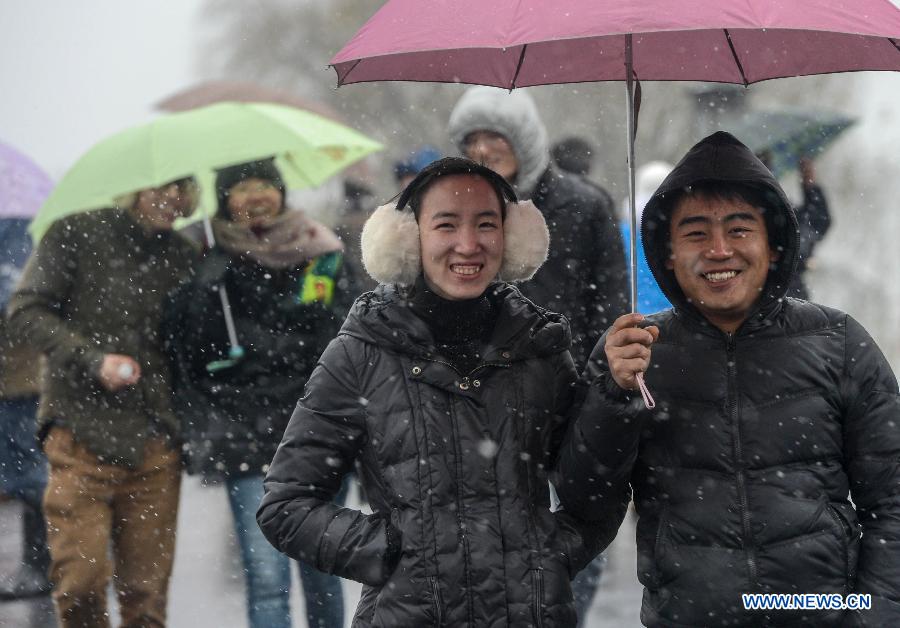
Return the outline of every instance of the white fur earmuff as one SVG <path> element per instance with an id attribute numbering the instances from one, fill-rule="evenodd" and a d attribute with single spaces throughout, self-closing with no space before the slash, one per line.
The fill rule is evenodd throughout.
<path id="1" fill-rule="evenodd" d="M 395 204 L 387 204 L 376 209 L 364 225 L 361 236 L 361 256 L 366 272 L 379 283 L 413 284 L 421 271 L 421 249 L 418 225 L 411 210 L 398 211 Z M 549 230 L 540 210 L 530 200 L 508 204 L 504 224 L 504 252 L 499 277 L 502 281 L 515 282 L 530 280 L 547 258 L 549 249 Z"/>
<path id="2" fill-rule="evenodd" d="M 409 285 L 413 284 L 421 271 L 421 251 L 418 225 L 412 210 L 397 211 L 395 202 L 378 207 L 365 223 L 361 235 L 361 253 L 362 261 L 367 273 L 378 283 L 397 283 Z"/>
<path id="3" fill-rule="evenodd" d="M 516 203 L 508 203 L 504 223 L 504 248 L 503 259 L 499 275 L 502 280 L 509 282 L 518 282 L 530 280 L 548 257 L 550 239 L 549 230 L 543 215 L 530 199 Z"/>

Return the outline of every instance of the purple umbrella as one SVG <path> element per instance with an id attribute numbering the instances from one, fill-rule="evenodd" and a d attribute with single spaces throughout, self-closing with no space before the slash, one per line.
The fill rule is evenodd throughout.
<path id="1" fill-rule="evenodd" d="M 0 141 L 0 219 L 11 218 L 32 218 L 49 195 L 53 187 L 53 183 L 44 171 L 25 155 Z"/>
<path id="2" fill-rule="evenodd" d="M 635 102 L 635 80 L 707 81 L 748 84 L 773 78 L 864 70 L 900 70 L 900 10 L 888 0 L 743 0 L 737 3 L 718 0 L 644 0 L 635 3 L 616 0 L 435 0 L 389 0 L 360 30 L 332 60 L 340 84 L 387 80 L 451 82 L 490 85 L 509 89 L 535 85 L 603 81 L 626 81 L 629 184 L 632 235 L 637 229 L 634 196 L 634 138 L 638 106 Z M 635 236 L 631 239 L 631 299 L 633 312 L 637 304 Z"/>

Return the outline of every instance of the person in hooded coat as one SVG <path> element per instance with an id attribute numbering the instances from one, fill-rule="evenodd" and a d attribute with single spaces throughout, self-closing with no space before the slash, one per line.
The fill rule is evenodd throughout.
<path id="1" fill-rule="evenodd" d="M 527 280 L 546 258 L 549 238 L 541 213 L 529 202 L 517 203 L 514 191 L 498 174 L 468 159 L 444 158 L 424 168 L 393 204 L 380 207 L 367 222 L 362 235 L 363 262 L 380 286 L 358 298 L 337 337 L 329 344 L 308 382 L 269 469 L 257 521 L 275 547 L 324 571 L 363 583 L 362 596 L 353 621 L 354 628 L 446 626 L 484 628 L 539 626 L 568 627 L 576 624 L 570 579 L 612 539 L 605 525 L 586 526 L 566 513 L 550 511 L 549 473 L 568 422 L 566 417 L 575 393 L 576 372 L 568 348 L 571 338 L 566 319 L 535 305 L 505 280 Z M 361 481 L 373 511 L 371 515 L 332 504 L 332 497 L 354 464 L 359 465 Z"/>
<path id="2" fill-rule="evenodd" d="M 468 89 L 453 108 L 448 126 L 450 136 L 462 154 L 493 169 L 510 181 L 521 198 L 530 198 L 543 215 L 549 228 L 551 240 L 549 258 L 531 281 L 522 286 L 522 292 L 538 305 L 563 314 L 570 321 L 573 336 L 572 353 L 577 365 L 583 366 L 599 336 L 619 316 L 628 311 L 628 273 L 612 200 L 608 193 L 578 176 L 561 170 L 551 162 L 547 131 L 529 94 L 522 90 L 510 91 L 480 86 Z"/>
<path id="3" fill-rule="evenodd" d="M 649 265 L 674 308 L 646 318 L 634 313 L 621 318 L 597 345 L 585 374 L 591 386 L 561 454 L 556 489 L 566 510 L 588 519 L 607 520 L 633 492 L 637 514 L 638 577 L 645 589 L 640 617 L 646 626 L 900 626 L 900 402 L 897 382 L 885 358 L 862 326 L 844 312 L 785 296 L 798 261 L 798 224 L 781 187 L 753 153 L 728 133 L 718 132 L 696 144 L 663 182 L 645 209 L 642 230 Z M 746 610 L 743 593 L 870 594 L 871 610 Z M 643 408 L 634 377 L 642 370 L 657 402 L 654 411 Z"/>
<path id="4" fill-rule="evenodd" d="M 337 333 L 340 323 L 336 290 L 342 261 L 342 243 L 332 231 L 298 211 L 285 207 L 285 184 L 272 158 L 227 167 L 217 172 L 218 212 L 211 222 L 216 244 L 198 264 L 193 281 L 184 285 L 168 303 L 163 327 L 173 372 L 175 404 L 183 421 L 189 472 L 224 480 L 246 577 L 248 622 L 251 628 L 290 628 L 291 620 L 289 597 L 291 580 L 290 561 L 271 547 L 256 526 L 255 513 L 262 495 L 262 480 L 304 384 L 323 349 Z M 309 626 L 343 626 L 343 601 L 340 580 L 301 566 L 300 572 Z M 227 294 L 232 321 L 244 355 L 233 357 L 220 291 Z"/>

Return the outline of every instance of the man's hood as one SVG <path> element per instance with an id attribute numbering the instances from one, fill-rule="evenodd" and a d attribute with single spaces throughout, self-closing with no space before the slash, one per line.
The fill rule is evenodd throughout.
<path id="1" fill-rule="evenodd" d="M 758 190 L 766 201 L 764 215 L 770 238 L 779 254 L 779 259 L 770 270 L 757 311 L 767 312 L 785 296 L 798 262 L 799 238 L 798 223 L 790 203 L 774 176 L 751 150 L 729 133 L 719 131 L 698 142 L 679 162 L 652 196 L 644 209 L 641 232 L 648 264 L 663 292 L 676 309 L 687 309 L 696 311 L 688 302 L 677 282 L 673 271 L 666 268 L 666 262 L 670 255 L 670 221 L 674 206 L 673 200 L 682 189 L 703 182 L 742 183 Z"/>
<path id="2" fill-rule="evenodd" d="M 507 139 L 518 162 L 518 170 L 514 186 L 520 197 L 530 198 L 534 189 L 549 163 L 549 146 L 546 128 L 541 120 L 534 102 L 524 90 L 509 91 L 493 87 L 479 86 L 468 89 L 459 100 L 451 113 L 448 128 L 451 139 L 463 155 L 465 139 L 470 133 L 481 130 L 498 133 Z"/>

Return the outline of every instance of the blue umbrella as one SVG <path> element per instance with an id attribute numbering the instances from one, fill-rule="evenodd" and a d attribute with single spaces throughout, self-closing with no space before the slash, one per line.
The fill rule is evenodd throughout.
<path id="1" fill-rule="evenodd" d="M 737 137 L 758 155 L 763 156 L 774 176 L 779 177 L 796 168 L 800 159 L 804 157 L 816 158 L 845 130 L 855 123 L 855 119 L 837 113 L 820 110 L 798 109 L 765 110 L 749 111 L 737 122 L 728 126 L 727 130 Z"/>

